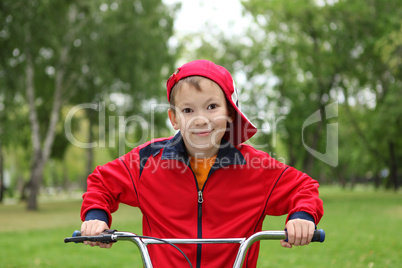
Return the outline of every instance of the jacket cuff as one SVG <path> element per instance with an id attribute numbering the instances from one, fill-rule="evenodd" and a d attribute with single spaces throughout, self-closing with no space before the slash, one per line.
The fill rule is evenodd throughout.
<path id="1" fill-rule="evenodd" d="M 297 219 L 301 219 L 311 221 L 315 224 L 314 217 L 312 216 L 308 213 L 303 211 L 298 211 L 300 212 L 296 212 L 290 215 L 288 219 L 289 220 Z"/>
<path id="2" fill-rule="evenodd" d="M 85 221 L 94 220 L 99 220 L 104 221 L 109 227 L 108 216 L 108 215 L 106 211 L 99 209 L 90 209 L 86 214 Z"/>

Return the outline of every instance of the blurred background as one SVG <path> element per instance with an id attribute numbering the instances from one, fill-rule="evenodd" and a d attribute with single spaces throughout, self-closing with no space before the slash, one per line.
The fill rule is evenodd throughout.
<path id="1" fill-rule="evenodd" d="M 1 0 L 0 5 L 0 222 L 4 233 L 26 228 L 41 231 L 41 226 L 79 228 L 79 201 L 86 188 L 86 178 L 97 165 L 102 165 L 150 139 L 175 134 L 167 119 L 166 79 L 183 63 L 197 59 L 207 59 L 225 67 L 232 73 L 238 89 L 241 108 L 260 130 L 248 143 L 283 162 L 307 173 L 320 182 L 329 211 L 334 208 L 333 218 L 354 216 L 358 203 L 379 219 L 393 218 L 393 228 L 402 220 L 401 176 L 402 150 L 402 7 L 399 0 L 246 0 L 205 1 L 151 0 L 95 0 L 89 1 Z M 395 267 L 400 259 L 397 253 L 377 266 L 376 249 L 367 249 L 365 255 L 354 256 L 349 264 L 354 267 Z M 6 267 L 35 267 L 46 266 L 41 258 L 21 263 L 5 255 L 0 261 Z M 331 260 L 327 262 L 335 267 L 348 267 L 347 263 Z M 374 225 L 373 218 L 351 225 Z M 63 212 L 65 206 L 65 213 L 46 218 L 42 213 Z M 47 225 L 43 222 L 56 218 L 59 222 Z M 341 200 L 344 211 L 338 211 L 337 200 Z M 394 242 L 392 247 L 401 250 L 401 242 Z"/>

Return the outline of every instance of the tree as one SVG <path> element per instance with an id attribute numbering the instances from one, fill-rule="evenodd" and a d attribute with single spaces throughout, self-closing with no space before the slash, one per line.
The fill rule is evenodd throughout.
<path id="1" fill-rule="evenodd" d="M 20 142 L 22 146 L 28 145 L 29 141 L 22 133 L 26 134 L 21 127 L 27 124 L 27 119 L 20 116 L 26 116 L 27 113 L 24 110 L 21 94 L 21 86 L 23 83 L 21 79 L 17 79 L 23 70 L 20 64 L 25 59 L 21 52 L 21 48 L 16 44 L 20 41 L 16 39 L 10 40 L 10 25 L 14 19 L 9 13 L 10 8 L 8 3 L 2 2 L 0 4 L 0 64 L 0 200 L 2 200 L 5 189 L 4 180 L 4 171 L 6 159 L 5 148 L 13 146 Z"/>
<path id="2" fill-rule="evenodd" d="M 401 112 L 396 103 L 401 98 L 401 20 L 402 10 L 396 0 L 379 1 L 273 1 L 250 0 L 242 1 L 246 11 L 254 17 L 254 22 L 243 36 L 227 38 L 219 35 L 211 37 L 206 35 L 197 51 L 201 55 L 224 65 L 246 81 L 242 84 L 248 115 L 257 119 L 258 123 L 266 123 L 272 114 L 276 120 L 272 121 L 271 128 L 257 138 L 261 141 L 272 139 L 277 148 L 269 148 L 270 153 L 277 151 L 284 156 L 286 163 L 301 169 L 322 181 L 340 181 L 344 186 L 349 180 L 351 182 L 373 177 L 379 186 L 379 179 L 389 171 L 389 182 L 398 187 L 398 161 L 401 157 L 402 151 L 398 133 L 400 133 Z M 265 118 L 262 122 L 258 122 L 259 117 Z"/>
<path id="3" fill-rule="evenodd" d="M 400 93 L 400 78 L 391 74 L 389 66 L 381 60 L 379 40 L 389 39 L 389 34 L 393 33 L 393 40 L 397 40 L 395 34 L 400 28 L 401 7 L 394 0 L 384 2 L 374 1 L 337 1 L 333 3 L 310 1 L 267 1 L 251 0 L 243 3 L 245 7 L 254 17 L 256 22 L 265 35 L 247 35 L 260 50 L 250 49 L 250 53 L 257 55 L 250 59 L 264 59 L 266 69 L 271 70 L 278 80 L 274 87 L 279 94 L 274 100 L 278 105 L 278 112 L 283 111 L 286 118 L 283 122 L 281 137 L 288 151 L 289 162 L 318 177 L 323 169 L 330 172 L 354 169 L 354 177 L 365 176 L 370 171 L 376 174 L 388 166 L 392 174 L 397 174 L 395 157 L 400 154 L 396 123 L 400 120 L 400 113 L 389 108 L 392 102 Z M 340 130 L 340 139 L 355 139 L 360 141 L 352 147 L 339 147 L 340 151 L 357 151 L 361 154 L 370 153 L 370 157 L 365 163 L 365 168 L 359 170 L 354 166 L 362 166 L 361 157 L 351 163 L 339 158 L 339 165 L 334 169 L 316 161 L 301 145 L 301 134 L 303 130 L 306 143 L 316 151 L 325 151 L 325 133 L 324 122 L 320 121 L 309 129 L 302 130 L 303 122 L 318 109 L 323 116 L 325 107 L 333 101 L 339 101 L 339 110 L 346 112 L 349 119 L 341 128 L 351 128 L 355 130 L 351 135 L 345 137 L 346 131 Z M 253 76 L 264 74 L 264 70 L 257 70 Z M 364 96 L 374 96 L 374 100 L 365 99 Z M 386 130 L 387 135 L 381 135 L 379 130 Z M 398 50 L 398 46 L 394 47 L 393 53 Z M 342 152 L 339 157 L 347 157 Z M 386 118 L 391 122 L 384 124 Z"/>
<path id="4" fill-rule="evenodd" d="M 1 5 L 3 29 L 1 43 L 20 56 L 20 61 L 11 61 L 12 55 L 6 54 L 4 70 L 14 81 L 21 81 L 21 72 L 15 71 L 18 69 L 24 72 L 23 82 L 12 84 L 12 89 L 25 99 L 29 109 L 29 120 L 31 128 L 32 151 L 30 190 L 27 207 L 31 210 L 38 209 L 37 198 L 43 179 L 44 167 L 51 155 L 60 120 L 60 112 L 63 105 L 78 103 L 81 96 L 81 101 L 88 102 L 99 100 L 113 90 L 120 90 L 138 97 L 138 102 L 155 94 L 163 74 L 161 70 L 172 63 L 174 57 L 167 52 L 167 41 L 171 34 L 173 21 L 170 9 L 165 9 L 161 1 L 111 1 L 107 4 L 100 1 L 83 2 L 79 1 L 27 1 L 3 1 Z M 153 49 L 159 53 L 151 53 Z"/>
<path id="5" fill-rule="evenodd" d="M 174 53 L 169 52 L 167 44 L 173 33 L 173 17 L 177 6 L 166 8 L 160 0 L 150 1 L 111 1 L 106 3 L 98 2 L 93 5 L 90 13 L 93 20 L 93 25 L 84 29 L 79 36 L 80 43 L 79 52 L 85 56 L 80 58 L 79 63 L 83 70 L 77 85 L 80 93 L 72 97 L 69 103 L 73 106 L 88 103 L 96 108 L 85 109 L 86 119 L 88 123 L 88 145 L 98 140 L 98 146 L 105 148 L 105 153 L 109 153 L 114 158 L 120 156 L 126 149 L 125 139 L 126 133 L 120 133 L 115 129 L 121 117 L 125 118 L 134 115 L 149 116 L 143 109 L 143 102 L 153 98 L 158 100 L 165 93 L 160 90 L 163 82 L 169 74 L 164 70 L 172 70 L 175 57 Z M 87 150 L 87 174 L 91 173 L 93 169 L 93 146 L 88 146 Z M 156 125 L 155 129 L 167 128 L 165 122 Z M 142 126 L 134 126 L 137 132 Z M 99 119 L 102 112 L 102 120 Z M 116 135 L 116 140 L 112 137 Z"/>
<path id="6" fill-rule="evenodd" d="M 352 4 L 343 1 L 333 7 L 333 12 L 338 28 L 334 35 L 341 40 L 349 40 L 351 45 L 348 50 L 338 51 L 342 53 L 348 52 L 349 59 L 344 61 L 344 70 L 341 75 L 338 85 L 347 100 L 344 104 L 352 125 L 364 148 L 362 154 L 367 153 L 371 156 L 367 166 L 367 170 L 377 175 L 385 170 L 389 173 L 388 185 L 393 185 L 396 190 L 399 185 L 397 160 L 402 154 L 399 137 L 401 112 L 395 107 L 397 100 L 402 94 L 401 86 L 402 82 L 400 72 L 398 75 L 398 61 L 390 60 L 390 55 L 398 57 L 398 32 L 400 33 L 401 23 L 399 19 L 402 13 L 399 3 L 391 0 L 385 2 L 373 1 L 369 2 L 359 1 Z M 364 119 L 357 120 L 356 111 L 364 113 Z M 352 19 L 350 15 L 358 10 L 361 15 Z M 385 40 L 392 41 L 384 43 Z"/>

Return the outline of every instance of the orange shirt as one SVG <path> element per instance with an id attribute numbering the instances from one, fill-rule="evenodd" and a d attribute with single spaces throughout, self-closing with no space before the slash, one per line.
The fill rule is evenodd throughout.
<path id="1" fill-rule="evenodd" d="M 198 184 L 199 189 L 201 190 L 203 186 L 207 179 L 210 170 L 214 163 L 215 163 L 216 155 L 210 158 L 202 158 L 200 159 L 189 156 L 190 160 L 191 167 L 196 177 Z"/>

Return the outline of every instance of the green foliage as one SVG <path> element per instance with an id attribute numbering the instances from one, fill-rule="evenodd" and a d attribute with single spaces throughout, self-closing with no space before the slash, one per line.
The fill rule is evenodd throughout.
<path id="1" fill-rule="evenodd" d="M 168 48 L 168 41 L 173 34 L 173 19 L 177 6 L 167 7 L 161 0 L 141 1 L 11 1 L 6 0 L 0 3 L 0 97 L 0 134 L 4 147 L 21 146 L 25 149 L 29 159 L 32 149 L 32 120 L 27 120 L 33 111 L 28 109 L 27 88 L 29 82 L 27 76 L 28 70 L 32 70 L 34 92 L 33 107 L 36 111 L 40 148 L 50 140 L 54 144 L 50 154 L 53 159 L 66 160 L 66 154 L 71 143 L 67 140 L 64 125 L 65 116 L 71 108 L 81 104 L 91 103 L 98 106 L 94 109 L 84 109 L 84 114 L 72 119 L 72 133 L 81 135 L 82 141 L 87 142 L 89 138 L 109 140 L 109 136 L 99 138 L 97 129 L 110 127 L 101 124 L 109 122 L 99 122 L 100 106 L 104 104 L 114 104 L 115 110 L 106 109 L 104 117 L 108 119 L 112 117 L 118 122 L 118 116 L 126 118 L 134 114 L 141 116 L 150 123 L 151 116 L 143 108 L 145 102 L 163 102 L 165 94 L 163 83 L 168 75 L 167 70 L 173 70 L 176 53 Z M 166 131 L 166 121 L 162 119 L 162 112 L 154 112 L 156 135 Z M 49 130 L 51 115 L 63 111 L 52 138 L 45 138 Z M 60 99 L 64 108 L 53 111 L 54 104 Z M 130 126 L 136 134 L 143 126 L 137 125 Z M 6 167 L 14 161 L 6 158 Z M 82 127 L 86 127 L 86 133 L 82 134 Z M 87 176 L 85 169 L 80 176 Z M 119 153 L 113 152 L 113 156 L 117 157 Z M 60 88 L 61 95 L 55 94 Z M 118 125 L 113 131 L 118 132 Z M 111 131 L 104 131 L 107 136 Z M 117 146 L 110 151 L 118 150 Z M 76 177 L 69 177 L 74 181 Z"/>
<path id="2" fill-rule="evenodd" d="M 168 7 L 160 0 L 115 1 L 17 1 L 6 0 L 0 2 L 0 129 L 3 152 L 19 146 L 26 154 L 22 159 L 31 159 L 32 143 L 26 94 L 27 55 L 32 55 L 34 66 L 35 106 L 40 124 L 40 133 L 42 137 L 47 133 L 56 84 L 62 84 L 62 117 L 56 128 L 51 158 L 63 161 L 71 158 L 70 142 L 65 139 L 64 119 L 70 109 L 84 103 L 94 104 L 97 108 L 83 110 L 72 119 L 72 133 L 84 142 L 105 140 L 105 148 L 99 148 L 102 156 L 95 156 L 92 166 L 119 156 L 136 145 L 152 138 L 169 135 L 165 109 L 154 108 L 154 104 L 166 103 L 164 83 L 172 70 L 179 55 L 186 60 L 205 58 L 224 66 L 233 73 L 241 94 L 242 109 L 261 131 L 249 143 L 270 153 L 277 158 L 308 173 L 322 182 L 339 182 L 343 185 L 360 180 L 376 180 L 377 185 L 391 181 L 397 189 L 401 171 L 397 164 L 402 158 L 401 123 L 402 111 L 398 106 L 402 95 L 402 22 L 402 8 L 397 0 L 371 1 L 315 1 L 311 0 L 271 1 L 254 0 L 242 1 L 245 13 L 255 19 L 246 33 L 237 35 L 223 35 L 210 26 L 202 31 L 209 34 L 194 34 L 184 37 L 174 50 L 167 45 L 173 34 L 174 16 L 180 5 Z M 312 156 L 304 145 L 320 153 L 326 153 L 327 124 L 338 123 L 339 148 L 338 165 L 334 167 Z M 325 118 L 325 107 L 334 102 L 338 102 L 338 116 L 303 127 L 307 119 L 317 111 Z M 68 180 L 77 181 L 79 172 L 86 176 L 85 164 L 73 162 L 78 167 Z M 81 147 L 75 155 L 77 159 L 88 160 L 87 153 Z M 6 155 L 5 165 L 8 169 L 15 160 Z M 138 116 L 149 125 L 145 128 L 132 116 Z M 98 117 L 104 112 L 104 123 Z M 62 165 L 56 164 L 58 170 L 62 170 Z"/>
<path id="3" fill-rule="evenodd" d="M 297 167 L 323 182 L 337 181 L 344 185 L 357 180 L 373 179 L 382 180 L 386 170 L 396 189 L 400 173 L 396 164 L 402 156 L 399 134 L 401 130 L 401 111 L 397 104 L 402 95 L 401 64 L 401 23 L 402 9 L 398 1 L 310 1 L 272 1 L 250 0 L 242 2 L 246 12 L 254 17 L 254 23 L 245 36 L 234 37 L 216 36 L 209 36 L 203 39 L 202 44 L 195 54 L 202 57 L 206 56 L 225 66 L 234 73 L 234 77 L 247 78 L 241 85 L 243 95 L 239 98 L 246 105 L 242 108 L 261 130 L 266 125 L 271 126 L 253 139 L 251 143 L 268 144 L 264 150 L 284 156 L 286 163 Z M 325 154 L 328 144 L 327 137 L 329 124 L 338 124 L 338 163 L 333 165 L 314 157 L 306 150 L 307 146 L 316 152 Z M 338 113 L 336 117 L 304 126 L 310 116 L 318 112 L 324 120 L 327 114 L 325 109 L 333 102 L 337 103 Z M 277 124 L 269 123 L 272 117 Z"/>

